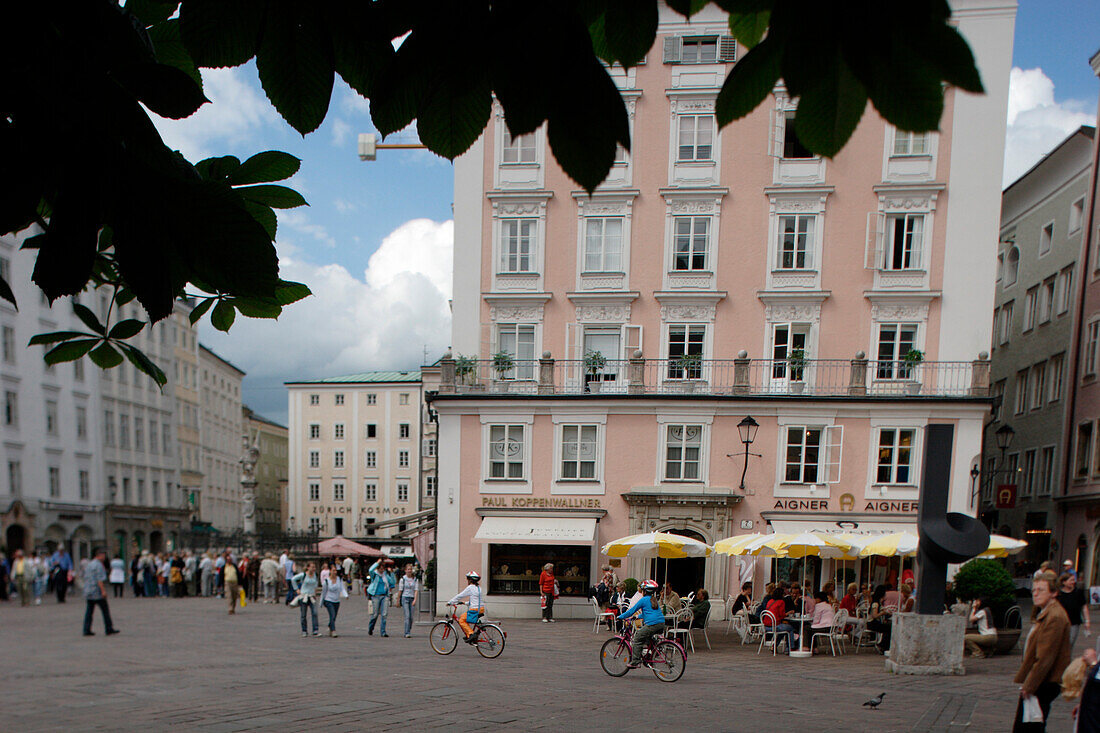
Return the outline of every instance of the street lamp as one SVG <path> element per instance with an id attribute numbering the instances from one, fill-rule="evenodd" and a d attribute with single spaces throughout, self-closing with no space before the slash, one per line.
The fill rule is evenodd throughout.
<path id="1" fill-rule="evenodd" d="M 751 453 L 748 448 L 754 441 L 760 425 L 750 416 L 746 416 L 737 425 L 740 439 L 744 446 L 745 450 L 740 454 L 727 454 L 727 457 L 733 457 L 736 455 L 745 455 L 744 465 L 739 488 L 745 490 L 745 476 L 747 471 L 748 457 L 750 456 L 762 457 L 761 454 Z"/>
<path id="2" fill-rule="evenodd" d="M 1003 424 L 995 433 L 995 441 L 998 448 L 1001 452 L 1002 461 L 1003 463 L 1005 451 L 1010 447 L 1016 432 L 1007 424 Z"/>
<path id="3" fill-rule="evenodd" d="M 1009 424 L 1004 424 L 994 432 L 995 443 L 1000 453 L 1000 465 L 1004 466 L 1005 462 L 1006 451 L 1012 444 L 1015 434 L 1014 430 Z M 991 487 L 997 475 L 1003 473 L 1011 473 L 1011 471 L 1003 468 L 991 470 L 983 482 L 978 480 L 981 475 L 981 468 L 976 466 L 970 472 L 972 483 L 972 494 L 971 501 L 973 502 L 979 492 L 982 482 Z"/>

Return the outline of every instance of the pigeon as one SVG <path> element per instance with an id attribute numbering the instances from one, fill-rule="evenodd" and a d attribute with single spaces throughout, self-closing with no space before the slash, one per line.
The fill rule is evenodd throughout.
<path id="1" fill-rule="evenodd" d="M 881 704 L 886 693 L 884 692 L 879 695 L 864 703 L 863 702 L 863 706 L 871 708 L 872 710 L 876 709 Z"/>

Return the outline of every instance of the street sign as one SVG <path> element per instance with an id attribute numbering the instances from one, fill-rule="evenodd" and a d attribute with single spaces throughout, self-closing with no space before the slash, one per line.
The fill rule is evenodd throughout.
<path id="1" fill-rule="evenodd" d="M 1015 508 L 1016 504 L 1017 490 L 1017 485 L 1013 484 L 1005 484 L 997 486 L 995 498 L 995 506 L 999 509 L 1010 509 Z"/>

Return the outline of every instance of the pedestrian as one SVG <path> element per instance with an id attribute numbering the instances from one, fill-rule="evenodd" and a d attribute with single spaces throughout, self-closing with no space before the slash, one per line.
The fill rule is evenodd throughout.
<path id="1" fill-rule="evenodd" d="M 300 609 L 301 627 L 302 636 L 306 638 L 308 634 L 307 627 L 307 607 L 311 616 L 314 636 L 320 636 L 318 625 L 318 616 L 315 601 L 315 595 L 319 581 L 314 563 L 310 562 L 306 566 L 305 571 L 291 577 L 290 584 L 296 596 L 295 600 Z"/>
<path id="2" fill-rule="evenodd" d="M 168 563 L 168 570 L 169 582 L 171 590 L 171 597 L 176 598 L 181 598 L 185 596 L 185 583 L 184 572 L 185 566 L 181 555 L 177 552 L 172 555 L 171 559 Z"/>
<path id="3" fill-rule="evenodd" d="M 130 573 L 132 590 L 134 597 L 139 597 L 143 595 L 143 584 L 141 578 L 140 556 L 135 552 L 130 564 Z"/>
<path id="4" fill-rule="evenodd" d="M 381 615 L 380 636 L 387 637 L 386 629 L 389 601 L 389 592 L 397 585 L 390 568 L 390 562 L 384 554 L 380 559 L 371 566 L 368 571 L 368 584 L 365 590 L 371 601 L 373 606 L 368 628 L 368 635 L 372 635 L 379 617 Z"/>
<path id="5" fill-rule="evenodd" d="M 32 585 L 34 578 L 34 564 L 24 557 L 22 549 L 16 549 L 13 556 L 12 569 L 12 575 L 20 600 L 20 606 L 29 606 L 32 596 Z"/>
<path id="6" fill-rule="evenodd" d="M 415 574 L 415 568 L 410 562 L 404 566 L 404 573 L 399 581 L 397 590 L 404 613 L 404 637 L 410 639 L 414 613 L 414 608 L 418 600 L 419 582 Z"/>
<path id="7" fill-rule="evenodd" d="M 223 554 L 219 555 L 215 558 L 214 568 L 215 574 L 215 594 L 220 597 L 224 597 L 224 569 L 226 558 L 231 556 L 230 550 L 226 549 Z"/>
<path id="8" fill-rule="evenodd" d="M 1063 697 L 1068 700 L 1077 701 L 1073 711 L 1075 733 L 1100 733 L 1100 667 L 1098 663 L 1096 650 L 1088 647 L 1081 658 L 1076 659 L 1067 668 L 1062 678 Z"/>
<path id="9" fill-rule="evenodd" d="M 114 598 L 122 598 L 125 581 L 125 563 L 119 554 L 110 562 L 110 570 L 109 581 L 112 587 Z"/>
<path id="10" fill-rule="evenodd" d="M 213 595 L 214 585 L 214 562 L 209 551 L 204 553 L 202 560 L 199 563 L 199 570 L 202 596 L 209 597 Z"/>
<path id="11" fill-rule="evenodd" d="M 1031 731 L 1045 731 L 1051 703 L 1061 690 L 1060 680 L 1071 659 L 1069 639 L 1069 619 L 1064 609 L 1056 600 L 1056 581 L 1050 576 L 1044 576 L 1032 582 L 1033 615 L 1032 622 L 1025 645 L 1023 661 L 1013 680 L 1021 684 L 1013 732 L 1020 733 Z M 1025 714 L 1025 705 L 1030 708 L 1039 707 L 1041 711 L 1041 720 L 1024 722 Z"/>
<path id="12" fill-rule="evenodd" d="M 295 574 L 294 562 L 287 552 L 282 557 L 281 563 L 287 588 L 286 593 L 285 604 L 289 605 L 296 592 L 293 586 L 292 580 Z"/>
<path id="13" fill-rule="evenodd" d="M 49 557 L 46 551 L 42 550 L 37 558 L 34 562 L 34 567 L 35 575 L 32 589 L 35 600 L 35 605 L 41 605 L 43 597 L 47 591 L 49 572 Z"/>
<path id="14" fill-rule="evenodd" d="M 353 590 L 352 586 L 353 576 L 354 561 L 349 554 L 345 558 L 342 564 L 343 576 L 342 576 L 348 585 L 347 589 L 349 593 Z"/>
<path id="15" fill-rule="evenodd" d="M 233 562 L 230 550 L 227 549 L 224 553 L 223 559 L 224 561 L 222 569 L 223 581 L 223 587 L 225 596 L 228 600 L 228 614 L 234 615 L 238 600 L 239 579 L 240 577 L 236 564 Z"/>
<path id="16" fill-rule="evenodd" d="M 156 596 L 156 574 L 155 559 L 149 551 L 143 551 L 141 563 L 143 586 L 143 597 L 152 598 Z"/>
<path id="17" fill-rule="evenodd" d="M 321 595 L 322 603 L 328 614 L 329 637 L 336 637 L 335 628 L 335 623 L 342 599 L 348 597 L 348 592 L 344 580 L 335 571 L 331 571 L 329 575 L 322 583 L 322 591 Z"/>
<path id="18" fill-rule="evenodd" d="M 197 587 L 197 561 L 193 552 L 189 550 L 184 552 L 184 568 L 183 572 L 185 585 L 184 586 L 184 596 L 199 595 L 199 590 Z"/>
<path id="19" fill-rule="evenodd" d="M 1043 561 L 1033 574 L 1033 580 L 1037 579 L 1047 572 L 1054 572 L 1051 566 L 1051 561 Z"/>
<path id="20" fill-rule="evenodd" d="M 279 567 L 271 554 L 269 552 L 260 563 L 260 581 L 263 587 L 264 599 L 265 604 L 275 602 L 275 593 L 278 576 Z"/>
<path id="21" fill-rule="evenodd" d="M 58 603 L 64 603 L 69 585 L 73 579 L 73 564 L 70 556 L 64 545 L 60 545 L 51 558 L 51 575 L 54 590 Z"/>
<path id="22" fill-rule="evenodd" d="M 1065 574 L 1067 573 L 1073 576 L 1076 581 L 1077 578 L 1077 572 L 1074 567 L 1074 564 L 1071 560 L 1067 559 L 1063 563 L 1062 573 Z"/>
<path id="23" fill-rule="evenodd" d="M 250 559 L 248 576 L 247 581 L 247 597 L 250 602 L 255 602 L 258 600 L 260 585 L 260 575 L 262 560 L 258 551 L 254 551 Z"/>
<path id="24" fill-rule="evenodd" d="M 1083 588 L 1078 587 L 1076 576 L 1067 572 L 1062 574 L 1059 579 L 1059 590 L 1056 598 L 1065 610 L 1069 619 L 1070 627 L 1070 647 L 1073 648 L 1077 640 L 1081 627 L 1083 618 L 1087 634 L 1091 629 L 1091 622 L 1089 614 L 1089 604 Z"/>
<path id="25" fill-rule="evenodd" d="M 104 622 L 106 635 L 118 634 L 119 630 L 114 627 L 110 614 L 106 594 L 106 585 L 108 576 L 104 563 L 106 559 L 106 550 L 102 548 L 97 548 L 91 561 L 85 566 L 83 574 L 83 589 L 86 605 L 83 627 L 83 636 L 93 636 L 92 625 L 95 606 L 99 606 Z"/>
<path id="26" fill-rule="evenodd" d="M 557 583 L 554 573 L 554 567 L 553 563 L 546 563 L 544 566 L 539 578 L 539 586 L 542 599 L 542 623 L 554 622 L 553 615 L 553 603 L 558 594 L 557 591 Z"/>

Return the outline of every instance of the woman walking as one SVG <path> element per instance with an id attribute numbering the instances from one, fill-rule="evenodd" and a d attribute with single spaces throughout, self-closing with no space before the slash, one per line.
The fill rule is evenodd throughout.
<path id="1" fill-rule="evenodd" d="M 294 575 L 291 580 L 292 586 L 297 593 L 297 598 L 300 611 L 302 637 L 308 636 L 307 625 L 307 607 L 312 619 L 313 635 L 320 636 L 318 625 L 318 617 L 314 595 L 318 587 L 319 581 L 314 563 L 310 562 L 306 566 L 305 572 Z"/>
<path id="2" fill-rule="evenodd" d="M 399 580 L 397 590 L 404 613 L 404 638 L 410 638 L 414 612 L 413 610 L 417 601 L 419 588 L 419 581 L 416 576 L 414 566 L 410 563 L 404 566 L 404 574 Z"/>
<path id="3" fill-rule="evenodd" d="M 122 598 L 125 581 L 125 563 L 119 554 L 110 562 L 110 568 L 109 581 L 113 590 L 113 597 L 118 598 Z"/>
<path id="4" fill-rule="evenodd" d="M 322 603 L 328 614 L 328 622 L 329 636 L 335 638 L 335 623 L 338 613 L 341 600 L 348 596 L 345 581 L 334 572 L 330 572 L 328 576 L 322 581 Z M 315 626 L 316 632 L 316 612 L 314 612 Z M 303 614 L 303 630 L 305 621 Z"/>
<path id="5" fill-rule="evenodd" d="M 1064 671 L 1071 661 L 1070 637 L 1070 620 L 1064 609 L 1056 599 L 1057 581 L 1052 574 L 1033 579 L 1032 598 L 1034 606 L 1032 624 L 1026 640 L 1023 661 L 1013 680 L 1020 685 L 1018 703 L 1013 731 L 1017 733 L 1028 731 L 1045 731 L 1051 704 L 1061 690 L 1060 682 Z M 1037 706 L 1041 712 L 1040 721 L 1030 719 L 1025 723 L 1025 706 L 1032 710 Z"/>
<path id="6" fill-rule="evenodd" d="M 542 596 L 543 609 L 542 610 L 542 623 L 554 622 L 553 615 L 553 603 L 556 596 L 557 582 L 554 575 L 554 567 L 553 563 L 546 563 L 543 567 L 539 580 L 539 585 Z"/>

